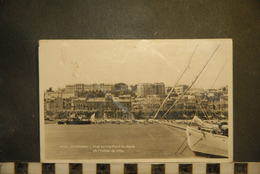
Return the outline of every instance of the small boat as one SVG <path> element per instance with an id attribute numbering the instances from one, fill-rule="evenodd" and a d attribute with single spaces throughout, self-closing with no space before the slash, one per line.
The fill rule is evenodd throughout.
<path id="1" fill-rule="evenodd" d="M 211 125 L 207 123 L 205 123 L 196 116 L 195 116 L 193 120 L 197 120 L 195 121 L 197 125 L 196 127 L 194 124 L 188 125 L 186 129 L 186 133 L 188 145 L 191 150 L 196 153 L 209 155 L 219 157 L 228 157 L 228 131 L 227 126 L 223 125 L 224 126 L 216 125 Z"/>
<path id="2" fill-rule="evenodd" d="M 66 124 L 66 121 L 64 120 L 60 120 L 56 123 L 59 124 Z"/>
<path id="3" fill-rule="evenodd" d="M 74 114 L 72 114 L 65 122 L 65 124 L 70 124 L 68 125 L 75 124 L 91 124 L 91 120 L 89 119 L 84 118 L 79 116 L 77 116 Z"/>
<path id="4" fill-rule="evenodd" d="M 153 124 L 154 123 L 154 119 L 148 119 L 148 123 Z"/>
<path id="5" fill-rule="evenodd" d="M 137 120 L 136 119 L 137 123 L 144 124 L 145 122 L 145 120 Z"/>
<path id="6" fill-rule="evenodd" d="M 95 118 L 95 113 L 93 113 L 90 118 L 90 121 L 92 124 L 96 124 L 97 122 L 97 120 Z"/>
<path id="7" fill-rule="evenodd" d="M 80 120 L 82 119 L 70 119 L 66 121 L 66 124 L 91 124 L 91 121 L 86 119 L 82 120 L 84 119 Z"/>

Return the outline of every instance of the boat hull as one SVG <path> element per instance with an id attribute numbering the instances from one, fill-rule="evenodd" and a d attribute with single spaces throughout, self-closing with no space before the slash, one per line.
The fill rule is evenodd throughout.
<path id="1" fill-rule="evenodd" d="M 91 124 L 91 121 L 67 121 L 66 124 Z"/>
<path id="2" fill-rule="evenodd" d="M 228 137 L 226 136 L 219 135 L 204 131 L 199 130 L 199 129 L 188 126 L 187 125 L 186 132 L 186 133 L 188 145 L 193 152 L 195 152 L 214 156 L 223 157 L 228 157 Z"/>

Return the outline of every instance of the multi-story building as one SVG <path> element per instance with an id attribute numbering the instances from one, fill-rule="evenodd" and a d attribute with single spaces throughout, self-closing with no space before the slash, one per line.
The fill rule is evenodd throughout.
<path id="1" fill-rule="evenodd" d="M 58 90 L 59 91 L 48 90 L 44 92 L 44 99 L 54 99 L 62 96 L 62 91 Z"/>
<path id="2" fill-rule="evenodd" d="M 61 113 L 81 112 L 88 114 L 95 112 L 102 113 L 106 113 L 109 115 L 120 115 L 128 113 L 143 113 L 139 115 L 146 113 L 148 115 L 156 112 L 160 106 L 165 95 L 165 88 L 164 83 L 143 83 L 136 85 L 136 96 L 129 93 L 128 86 L 123 83 L 119 83 L 116 85 L 102 84 L 83 84 L 67 85 L 64 89 L 52 90 L 51 88 L 44 92 L 44 103 L 45 111 L 49 114 L 58 115 Z M 206 110 L 223 113 L 227 113 L 228 109 L 228 87 L 217 89 L 190 89 L 179 101 L 179 97 L 175 94 L 170 96 L 162 107 L 160 111 L 163 112 L 167 111 L 173 104 L 174 106 L 169 113 L 171 114 L 175 112 L 192 112 L 200 109 L 199 103 Z M 188 86 L 186 85 L 181 85 L 175 88 L 175 92 L 179 95 L 184 93 Z M 81 91 L 82 95 L 78 95 Z M 174 102 L 178 100 L 177 104 Z"/>
<path id="3" fill-rule="evenodd" d="M 165 84 L 163 83 L 155 83 L 154 86 L 155 94 L 160 96 L 164 96 L 165 94 Z"/>
<path id="4" fill-rule="evenodd" d="M 143 98 L 135 98 L 135 100 L 133 100 L 132 105 L 132 111 L 135 112 L 141 111 L 144 112 L 156 112 L 160 106 L 162 102 L 163 99 L 162 98 L 157 96 L 158 95 L 148 95 L 147 97 Z"/>
<path id="5" fill-rule="evenodd" d="M 75 93 L 74 90 L 68 89 L 59 89 L 55 91 L 51 90 L 46 90 L 44 93 L 44 99 L 49 100 L 47 99 L 63 98 L 70 98 L 75 97 Z"/>
<path id="6" fill-rule="evenodd" d="M 188 87 L 187 85 L 179 85 L 175 87 L 174 90 L 176 94 L 180 95 L 184 93 Z"/>
<path id="7" fill-rule="evenodd" d="M 146 92 L 145 87 L 146 89 L 145 84 L 138 84 L 137 86 L 136 95 L 139 97 L 145 97 L 146 93 L 144 92 Z"/>
<path id="8" fill-rule="evenodd" d="M 74 86 L 75 92 L 84 92 L 84 84 L 75 84 Z"/>
<path id="9" fill-rule="evenodd" d="M 46 99 L 45 98 L 44 105 L 44 109 L 47 113 L 48 112 L 54 113 L 59 112 L 63 110 L 63 99 L 59 97 L 58 98 Z"/>
<path id="10" fill-rule="evenodd" d="M 143 111 L 146 112 L 156 112 L 159 108 L 162 102 L 162 98 L 161 98 L 156 95 L 150 95 L 146 97 L 145 100 L 143 107 Z"/>
<path id="11" fill-rule="evenodd" d="M 77 90 L 75 90 L 75 85 L 66 85 L 64 91 L 67 93 L 73 93 Z"/>
<path id="12" fill-rule="evenodd" d="M 144 106 L 145 100 L 145 98 L 135 98 L 132 102 L 132 111 L 135 112 L 142 111 Z"/>
<path id="13" fill-rule="evenodd" d="M 112 91 L 113 87 L 114 86 L 110 84 L 106 84 L 102 83 L 100 84 L 85 84 L 84 87 L 84 91 L 97 91 L 108 92 Z"/>
<path id="14" fill-rule="evenodd" d="M 61 97 L 66 99 L 67 98 L 72 98 L 76 97 L 76 93 L 74 92 L 68 92 L 64 90 L 63 89 L 61 96 Z"/>
<path id="15" fill-rule="evenodd" d="M 164 83 L 153 83 L 155 84 L 149 83 L 139 83 L 141 84 L 137 84 L 136 96 L 137 95 L 139 97 L 145 97 L 149 95 L 153 95 L 164 96 L 165 94 L 165 87 Z"/>
<path id="16" fill-rule="evenodd" d="M 129 113 L 131 112 L 131 100 L 127 99 L 124 99 L 107 96 L 106 97 L 92 98 L 86 99 L 88 98 L 77 98 L 72 101 L 73 110 L 75 111 L 92 112 L 106 113 L 113 116 L 116 114 Z"/>
<path id="17" fill-rule="evenodd" d="M 113 89 L 113 85 L 109 84 L 106 84 L 102 83 L 100 84 L 80 84 L 70 85 L 66 85 L 64 89 L 63 90 L 63 94 L 64 98 L 74 97 L 75 96 L 81 96 L 79 95 L 85 92 L 101 91 L 102 92 L 109 92 Z"/>

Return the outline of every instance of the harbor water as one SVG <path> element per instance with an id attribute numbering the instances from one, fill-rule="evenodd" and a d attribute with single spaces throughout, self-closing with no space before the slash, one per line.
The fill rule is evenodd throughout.
<path id="1" fill-rule="evenodd" d="M 186 138 L 185 130 L 165 125 L 166 124 L 100 124 L 78 125 L 69 125 L 45 124 L 45 160 L 66 160 L 73 159 L 77 160 L 98 159 L 136 159 L 159 158 L 191 158 L 195 156 L 186 144 L 185 140 Z M 177 152 L 183 143 L 186 147 L 182 152 Z"/>

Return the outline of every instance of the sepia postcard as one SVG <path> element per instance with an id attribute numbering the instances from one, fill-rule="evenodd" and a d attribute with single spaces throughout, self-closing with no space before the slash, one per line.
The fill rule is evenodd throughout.
<path id="1" fill-rule="evenodd" d="M 39 40 L 40 119 L 41 162 L 83 162 L 87 161 L 100 162 L 213 162 L 231 162 L 233 158 L 233 119 L 232 54 L 232 39 L 149 39 L 147 40 Z"/>

